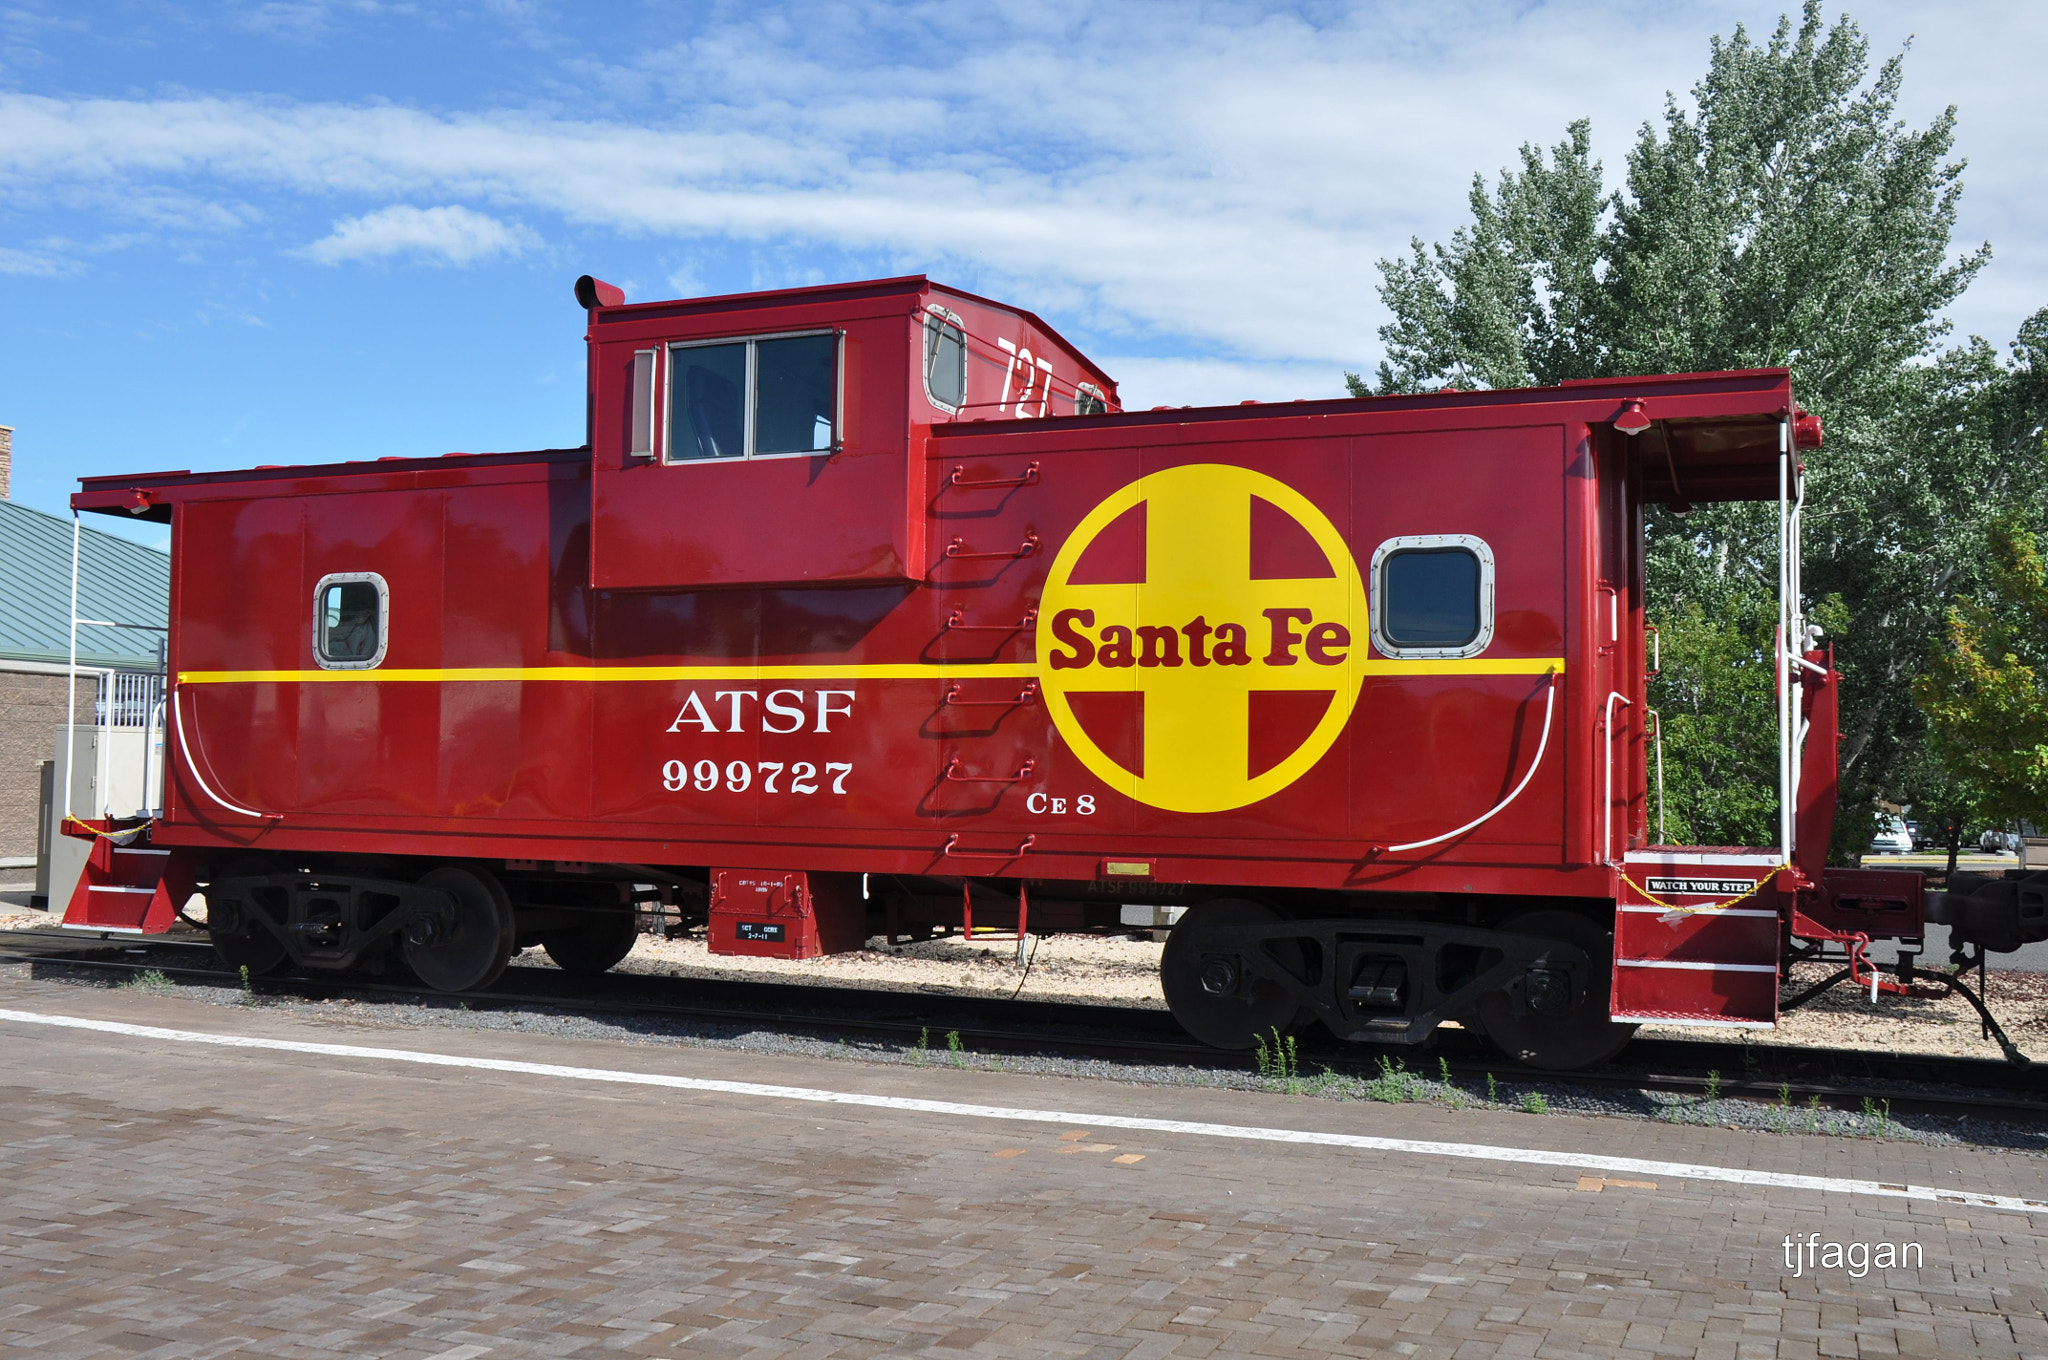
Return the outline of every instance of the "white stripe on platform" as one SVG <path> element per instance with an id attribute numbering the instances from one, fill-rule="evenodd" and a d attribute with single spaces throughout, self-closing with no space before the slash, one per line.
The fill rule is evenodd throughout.
<path id="1" fill-rule="evenodd" d="M 974 1119 L 1116 1129 L 1243 1141 L 1320 1146 L 1468 1160 L 1627 1173 L 1770 1188 L 1868 1195 L 2030 1212 L 2048 1212 L 2048 1200 L 1873 1181 L 1559 1151 L 1041 1109 L 996 1106 L 662 1074 L 180 1030 L 0 1008 L 0 1021 L 201 1045 L 404 1063 L 819 1104 L 839 1105 Z"/>

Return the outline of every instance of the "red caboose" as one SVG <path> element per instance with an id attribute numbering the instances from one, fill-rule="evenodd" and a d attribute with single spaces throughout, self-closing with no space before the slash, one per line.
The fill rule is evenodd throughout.
<path id="1" fill-rule="evenodd" d="M 427 982 L 456 990 L 489 982 L 515 947 L 542 943 L 566 967 L 601 971 L 631 948 L 636 883 L 709 916 L 714 950 L 799 954 L 858 947 L 881 920 L 1112 924 L 1121 901 L 1182 903 L 1162 967 L 1168 1004 L 1193 1034 L 1226 1047 L 1313 1017 L 1343 1036 L 1414 1042 L 1452 1018 L 1545 1065 L 1574 1066 L 1612 1054 L 1640 1020 L 1769 1027 L 1790 941 L 1921 934 L 1919 876 L 1822 872 L 1834 800 L 1833 680 L 1798 610 L 1799 457 L 1821 439 L 1779 370 L 1601 381 L 1545 389 L 1124 412 L 1112 381 L 1034 315 L 916 278 L 635 306 L 588 278 L 589 445 L 576 449 L 88 479 L 73 504 L 173 526 L 168 778 L 145 844 L 102 847 L 70 917 L 165 928 L 182 886 L 204 884 L 215 941 L 234 963 L 342 967 L 396 949 Z M 1775 497 L 1783 525 L 1780 845 L 1754 849 L 1652 846 L 1642 507 Z"/>

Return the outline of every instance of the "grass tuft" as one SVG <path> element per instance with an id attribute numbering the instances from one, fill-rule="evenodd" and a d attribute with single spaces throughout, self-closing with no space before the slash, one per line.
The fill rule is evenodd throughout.
<path id="1" fill-rule="evenodd" d="M 174 984 L 160 969 L 150 968 L 132 975 L 119 985 L 124 989 L 142 991 L 157 995 L 168 995 L 173 989 Z"/>

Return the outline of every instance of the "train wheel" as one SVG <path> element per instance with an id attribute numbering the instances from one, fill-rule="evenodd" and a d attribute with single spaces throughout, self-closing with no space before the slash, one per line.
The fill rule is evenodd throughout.
<path id="1" fill-rule="evenodd" d="M 593 975 L 606 972 L 629 954 L 640 936 L 638 920 L 631 911 L 604 913 L 579 926 L 550 931 L 540 937 L 540 943 L 551 959 L 563 970 L 572 974 Z"/>
<path id="2" fill-rule="evenodd" d="M 1486 994 L 1478 1003 L 1479 1019 L 1491 1041 L 1510 1057 L 1543 1070 L 1564 1071 L 1590 1066 L 1615 1056 L 1634 1034 L 1637 1026 L 1609 1020 L 1608 985 L 1612 967 L 1612 940 L 1607 930 L 1586 916 L 1564 910 L 1538 910 L 1512 918 L 1502 928 L 1508 932 L 1551 937 L 1580 947 L 1591 961 L 1593 973 L 1577 1006 L 1558 1014 L 1516 1013 L 1508 996 L 1500 991 Z"/>
<path id="3" fill-rule="evenodd" d="M 1169 933 L 1161 961 L 1161 986 L 1171 1013 L 1190 1035 L 1216 1048 L 1249 1051 L 1261 1040 L 1296 1029 L 1302 1012 L 1294 995 L 1276 983 L 1249 975 L 1236 948 L 1204 949 L 1204 927 L 1269 924 L 1285 919 L 1264 904 L 1243 899 L 1225 899 L 1200 904 L 1187 911 Z M 1298 974 L 1302 971 L 1301 946 L 1290 940 L 1267 945 L 1276 962 Z"/>
<path id="4" fill-rule="evenodd" d="M 484 871 L 462 866 L 446 866 L 430 871 L 419 880 L 419 886 L 449 893 L 457 905 L 452 921 L 434 932 L 408 931 L 403 944 L 404 959 L 421 980 L 437 990 L 456 992 L 487 986 L 501 975 L 511 955 L 514 942 L 514 919 L 509 897 L 497 879 Z M 415 933 L 427 936 L 416 940 Z"/>
<path id="5" fill-rule="evenodd" d="M 280 966 L 288 956 L 286 946 L 273 934 L 250 918 L 260 908 L 252 902 L 233 902 L 222 899 L 218 904 L 210 894 L 208 900 L 208 933 L 214 949 L 228 967 L 239 970 L 246 968 L 251 976 L 265 975 Z M 267 856 L 245 855 L 228 862 L 214 878 L 223 882 L 238 878 L 269 877 L 285 872 L 282 863 Z"/>

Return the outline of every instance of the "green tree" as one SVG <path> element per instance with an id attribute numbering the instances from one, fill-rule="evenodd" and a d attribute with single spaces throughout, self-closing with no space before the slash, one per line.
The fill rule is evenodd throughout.
<path id="1" fill-rule="evenodd" d="M 1960 583 L 1943 552 L 1958 527 L 1982 523 L 1977 497 L 1997 487 L 1987 394 L 2010 379 L 1982 341 L 1929 364 L 1946 325 L 1940 318 L 1988 257 L 1988 247 L 1952 259 L 1949 248 L 1963 165 L 1951 159 L 1954 109 L 1915 131 L 1895 117 L 1904 64 L 1895 56 L 1872 72 L 1867 41 L 1848 18 L 1826 25 L 1818 0 L 1809 0 L 1797 25 L 1787 16 L 1762 46 L 1741 29 L 1714 44 L 1689 109 L 1670 97 L 1661 123 L 1641 128 L 1621 191 L 1608 193 L 1583 120 L 1547 154 L 1531 144 L 1492 189 L 1474 179 L 1470 223 L 1441 246 L 1415 241 L 1407 259 L 1381 261 L 1385 356 L 1371 383 L 1347 373 L 1353 394 L 1551 383 L 1577 377 L 1788 366 L 1801 402 L 1825 418 L 1830 442 L 1810 468 L 1806 579 L 1814 600 L 1825 600 L 1845 682 L 1845 810 L 1863 806 L 1888 783 L 1917 717 L 1909 693 L 1928 635 Z M 1777 522 L 1771 506 L 1737 504 L 1649 514 L 1648 585 L 1653 616 L 1666 621 L 1666 672 L 1650 702 L 1668 712 L 1667 770 L 1712 771 L 1667 781 L 1678 820 L 1698 842 L 1765 843 L 1775 836 L 1775 755 L 1768 723 L 1758 729 L 1752 677 L 1769 671 Z M 1949 465 L 1959 427 L 1975 459 L 1962 477 Z M 1844 845 L 1868 836 L 1868 824 L 1841 817 Z"/>
<path id="2" fill-rule="evenodd" d="M 1895 56 L 1870 77 L 1868 43 L 1847 17 L 1826 28 L 1818 0 L 1808 0 L 1799 27 L 1782 18 L 1767 47 L 1758 47 L 1743 28 L 1712 43 L 1709 71 L 1693 89 L 1694 112 L 1668 97 L 1662 128 L 1646 123 L 1630 155 L 1626 188 L 1610 195 L 1590 151 L 1590 122 L 1576 121 L 1548 157 L 1531 143 L 1490 194 L 1479 176 L 1469 194 L 1473 220 L 1444 246 L 1413 240 L 1408 260 L 1381 260 L 1382 297 L 1394 316 L 1379 332 L 1387 351 L 1374 384 L 1346 375 L 1354 395 L 1460 387 L 1541 385 L 1594 376 L 1787 365 L 1816 411 L 1886 388 L 1946 332 L 1940 316 L 1988 258 L 1988 246 L 1953 262 L 1947 256 L 1963 166 L 1946 160 L 1953 140 L 1954 108 L 1916 132 L 1894 118 L 1904 63 Z"/>
<path id="3" fill-rule="evenodd" d="M 1972 806 L 1980 815 L 2001 821 L 2041 817 L 2048 812 L 2048 558 L 2044 558 L 2041 537 L 2016 514 L 1995 521 L 1987 537 L 1989 572 L 1984 588 L 1948 611 L 1944 638 L 1913 689 L 1928 722 L 1932 748 L 1947 772 L 1970 785 Z"/>

